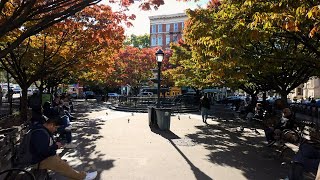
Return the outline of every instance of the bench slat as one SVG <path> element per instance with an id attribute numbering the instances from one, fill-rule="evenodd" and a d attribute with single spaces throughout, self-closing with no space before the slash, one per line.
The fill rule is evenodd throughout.
<path id="1" fill-rule="evenodd" d="M 0 151 L 0 161 L 4 156 L 4 155 L 11 152 L 12 148 L 11 146 L 2 146 L 2 147 Z"/>

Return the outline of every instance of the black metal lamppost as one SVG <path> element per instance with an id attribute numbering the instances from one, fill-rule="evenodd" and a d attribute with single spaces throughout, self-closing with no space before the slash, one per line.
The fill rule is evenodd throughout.
<path id="1" fill-rule="evenodd" d="M 157 89 L 157 108 L 161 107 L 160 106 L 160 83 L 161 85 L 160 81 L 161 82 L 160 78 L 161 68 L 161 64 L 164 58 L 164 52 L 160 49 L 158 49 L 156 53 L 155 52 L 157 63 L 158 61 L 158 75 L 157 80 L 158 84 Z"/>

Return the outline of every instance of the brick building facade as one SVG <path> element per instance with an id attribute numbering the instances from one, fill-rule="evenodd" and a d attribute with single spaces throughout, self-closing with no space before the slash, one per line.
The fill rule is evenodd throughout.
<path id="1" fill-rule="evenodd" d="M 176 13 L 178 14 L 165 15 L 149 16 L 150 24 L 150 47 L 162 47 L 163 50 L 171 48 L 170 47 L 170 43 L 172 42 L 176 42 L 183 37 L 183 33 L 184 23 L 188 16 L 184 13 Z"/>

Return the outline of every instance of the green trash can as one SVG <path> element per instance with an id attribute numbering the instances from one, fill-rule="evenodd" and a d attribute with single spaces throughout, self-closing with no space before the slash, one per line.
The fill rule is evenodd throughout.
<path id="1" fill-rule="evenodd" d="M 148 107 L 148 112 L 149 126 L 155 127 L 155 126 L 157 123 L 156 116 L 155 107 L 151 106 Z"/>
<path id="2" fill-rule="evenodd" d="M 171 109 L 169 108 L 155 108 L 156 114 L 157 123 L 160 130 L 170 130 L 171 111 Z"/>

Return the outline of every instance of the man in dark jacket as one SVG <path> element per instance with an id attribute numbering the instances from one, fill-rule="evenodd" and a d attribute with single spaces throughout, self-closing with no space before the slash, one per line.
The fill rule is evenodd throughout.
<path id="1" fill-rule="evenodd" d="M 276 140 L 279 140 L 281 135 L 283 131 L 287 129 L 288 130 L 294 129 L 295 122 L 291 111 L 289 108 L 284 108 L 282 111 L 282 117 L 278 123 L 273 127 L 267 127 L 264 129 L 265 131 L 266 138 L 268 142 L 267 146 L 269 146 L 275 143 Z"/>
<path id="2" fill-rule="evenodd" d="M 43 125 L 39 124 L 35 126 L 31 135 L 30 146 L 30 151 L 32 155 L 32 164 L 38 165 L 39 169 L 48 169 L 61 174 L 66 177 L 72 179 L 81 180 L 85 179 L 86 180 L 90 180 L 94 179 L 97 175 L 96 171 L 91 173 L 79 172 L 76 171 L 71 167 L 56 154 L 56 150 L 62 147 L 62 144 L 59 142 L 55 142 L 52 134 L 56 131 L 59 126 L 59 120 L 54 118 L 49 118 Z M 34 130 L 42 128 L 45 130 Z"/>
<path id="3" fill-rule="evenodd" d="M 72 144 L 72 132 L 71 134 L 72 127 L 70 123 L 70 117 L 66 115 L 62 115 L 61 118 L 59 112 L 52 108 L 50 102 L 45 102 L 43 106 L 43 114 L 47 117 L 60 117 L 61 121 L 61 124 L 57 131 L 60 135 L 60 139 L 64 139 L 65 136 L 66 140 L 66 144 L 64 146 L 64 148 L 74 148 L 77 146 L 74 144 Z"/>
<path id="4" fill-rule="evenodd" d="M 210 102 L 207 96 L 207 94 L 205 94 L 205 95 L 201 97 L 200 102 L 200 109 L 202 117 L 203 122 L 207 124 L 208 110 L 209 112 L 210 106 Z"/>

